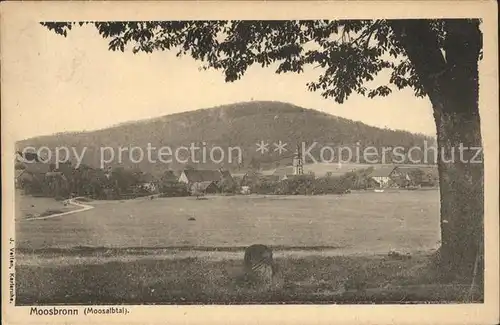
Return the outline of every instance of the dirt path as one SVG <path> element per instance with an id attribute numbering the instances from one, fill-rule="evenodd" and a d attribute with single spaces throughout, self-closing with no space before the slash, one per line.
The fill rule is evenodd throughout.
<path id="1" fill-rule="evenodd" d="M 81 197 L 76 197 L 78 198 L 74 198 L 67 200 L 68 204 L 70 204 L 74 206 L 81 207 L 81 209 L 68 211 L 51 215 L 39 217 L 35 217 L 24 219 L 28 221 L 37 220 L 49 219 L 68 215 L 72 214 L 89 210 L 95 208 L 92 206 L 88 205 L 77 202 L 75 200 L 79 199 Z"/>

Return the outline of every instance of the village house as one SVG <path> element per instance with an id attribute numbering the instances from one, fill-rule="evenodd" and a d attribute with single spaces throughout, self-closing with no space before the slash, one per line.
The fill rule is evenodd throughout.
<path id="1" fill-rule="evenodd" d="M 382 167 L 374 170 L 369 176 L 372 180 L 376 182 L 377 186 L 382 188 L 389 187 L 424 186 L 437 184 L 438 182 L 437 168 L 431 166 L 427 167 L 397 166 L 392 166 L 388 167 Z"/>
<path id="2" fill-rule="evenodd" d="M 23 183 L 35 181 L 42 182 L 44 178 L 46 173 L 50 171 L 50 165 L 43 162 L 43 161 L 36 153 L 16 151 L 15 164 L 15 185 L 18 189 Z"/>
<path id="3" fill-rule="evenodd" d="M 214 181 L 202 181 L 200 182 L 196 182 L 192 184 L 190 188 L 190 192 L 192 195 L 196 195 L 213 194 L 218 192 L 219 191 L 219 187 L 217 185 Z"/>
<path id="4" fill-rule="evenodd" d="M 215 186 L 219 191 L 224 182 L 227 186 L 233 186 L 235 183 L 229 171 L 223 170 L 222 169 L 216 170 L 203 170 L 187 169 L 182 171 L 181 175 L 179 177 L 178 182 L 186 184 L 189 190 L 191 191 L 194 184 L 198 183 L 202 183 L 204 184 L 199 186 L 207 187 L 209 190 Z M 211 182 L 215 185 L 210 185 L 208 182 Z"/>
<path id="5" fill-rule="evenodd" d="M 399 176 L 394 165 L 390 167 L 383 167 L 375 169 L 375 170 L 368 176 L 375 181 L 378 187 L 383 188 L 389 187 L 393 178 Z"/>
<path id="6" fill-rule="evenodd" d="M 155 193 L 158 192 L 158 183 L 152 175 L 148 173 L 142 173 L 137 176 L 137 179 L 138 187 L 151 193 Z"/>
<path id="7" fill-rule="evenodd" d="M 417 167 L 405 166 L 398 166 L 397 168 L 400 174 L 404 176 L 412 184 L 417 184 L 424 187 L 435 186 L 439 183 L 439 177 L 438 170 L 436 166 L 421 166 Z"/>
<path id="8" fill-rule="evenodd" d="M 272 175 L 272 176 L 277 178 L 279 181 L 287 179 L 294 174 L 294 170 L 293 166 L 286 166 L 288 167 L 283 167 L 273 170 Z"/>
<path id="9" fill-rule="evenodd" d="M 25 152 L 17 151 L 16 154 L 16 162 L 25 163 L 43 163 L 46 161 L 40 157 L 37 153 L 33 152 Z"/>
<path id="10" fill-rule="evenodd" d="M 43 180 L 48 172 L 50 172 L 50 165 L 43 163 L 29 163 L 25 164 L 24 168 L 19 170 L 20 171 L 18 175 L 17 176 L 22 179 L 29 180 L 36 180 L 43 181 Z"/>
<path id="11" fill-rule="evenodd" d="M 310 178 L 314 179 L 315 175 L 313 171 L 306 170 L 306 173 L 303 172 L 299 174 L 297 172 L 297 168 L 294 166 L 289 166 L 285 167 L 276 169 L 273 173 L 273 176 L 278 178 L 279 181 L 290 180 L 288 179 L 299 178 Z"/>
<path id="12" fill-rule="evenodd" d="M 233 181 L 232 177 L 229 171 L 219 170 L 203 170 L 187 169 L 183 170 L 178 180 L 180 183 L 184 183 L 190 185 L 199 182 L 214 181 L 212 182 L 218 183 L 224 180 L 228 180 L 229 182 Z"/>
<path id="13" fill-rule="evenodd" d="M 271 170 L 265 170 L 257 171 L 253 170 L 249 171 L 243 175 L 241 182 L 241 185 L 244 186 L 248 185 L 253 184 L 260 181 L 261 182 L 267 181 L 271 182 L 274 181 L 278 181 L 280 180 L 279 176 L 275 175 L 274 174 L 276 170 L 277 169 L 273 169 Z"/>
<path id="14" fill-rule="evenodd" d="M 172 170 L 168 170 L 164 172 L 160 178 L 160 182 L 163 184 L 167 183 L 176 182 L 178 181 L 178 178 Z"/>
<path id="15" fill-rule="evenodd" d="M 251 191 L 250 186 L 241 186 L 241 190 L 240 193 L 244 195 L 247 195 L 251 193 Z"/>
<path id="16" fill-rule="evenodd" d="M 15 188 L 20 188 L 22 183 L 22 179 L 21 177 L 25 172 L 25 170 L 23 169 L 16 169 L 15 172 Z"/>
<path id="17" fill-rule="evenodd" d="M 28 191 L 35 191 L 37 187 L 39 191 L 43 190 L 45 176 L 50 170 L 50 165 L 42 162 L 35 163 L 24 163 L 22 168 L 16 169 L 15 178 L 15 187 L 20 188 L 25 184 L 29 184 Z"/>

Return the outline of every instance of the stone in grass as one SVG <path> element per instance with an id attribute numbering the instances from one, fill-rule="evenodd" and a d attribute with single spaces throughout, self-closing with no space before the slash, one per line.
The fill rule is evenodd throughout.
<path id="1" fill-rule="evenodd" d="M 390 250 L 388 254 L 388 258 L 389 257 L 393 259 L 400 260 L 411 259 L 411 254 L 409 253 L 405 253 L 399 252 L 395 250 Z"/>
<path id="2" fill-rule="evenodd" d="M 271 249 L 265 245 L 255 244 L 246 248 L 244 258 L 244 267 L 245 279 L 247 283 L 257 287 L 268 288 L 273 284 L 274 270 L 273 254 Z"/>

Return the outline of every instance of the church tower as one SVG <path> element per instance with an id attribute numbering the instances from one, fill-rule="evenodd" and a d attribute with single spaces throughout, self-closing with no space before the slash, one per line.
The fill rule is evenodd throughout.
<path id="1" fill-rule="evenodd" d="M 303 161 L 300 145 L 297 145 L 297 150 L 293 159 L 293 174 L 296 175 L 303 175 Z"/>

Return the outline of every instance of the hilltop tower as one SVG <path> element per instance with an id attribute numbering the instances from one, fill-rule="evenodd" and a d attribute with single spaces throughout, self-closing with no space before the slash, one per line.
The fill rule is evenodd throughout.
<path id="1" fill-rule="evenodd" d="M 296 175 L 303 175 L 303 159 L 301 151 L 300 145 L 297 145 L 297 149 L 295 153 L 295 155 L 293 159 L 293 174 Z"/>

